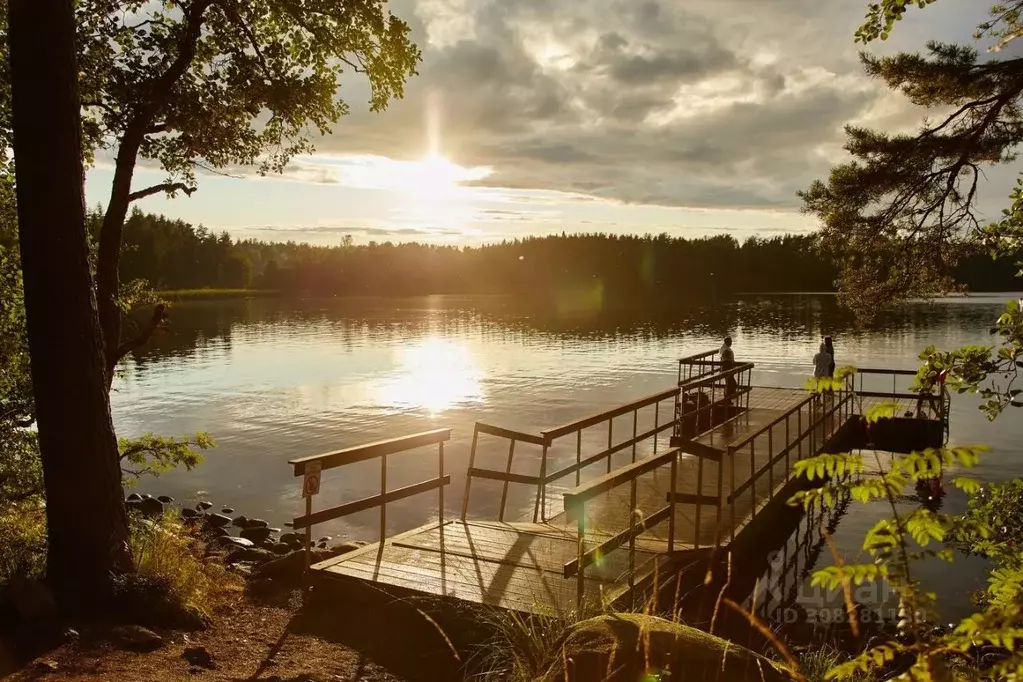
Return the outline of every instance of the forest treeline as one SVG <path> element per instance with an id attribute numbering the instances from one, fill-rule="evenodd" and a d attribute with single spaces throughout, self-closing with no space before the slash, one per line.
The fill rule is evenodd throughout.
<path id="1" fill-rule="evenodd" d="M 317 246 L 289 241 L 281 243 L 235 239 L 186 222 L 135 210 L 124 225 L 124 250 L 120 267 L 122 280 L 144 279 L 157 289 L 250 288 L 316 295 L 399 295 L 497 293 L 528 295 L 552 292 L 600 293 L 604 301 L 687 298 L 746 292 L 833 291 L 839 265 L 820 251 L 814 235 L 757 236 L 741 242 L 728 235 L 690 239 L 661 235 L 568 234 L 525 238 L 471 247 L 386 242 L 355 246 L 348 236 L 338 246 Z M 958 279 L 974 291 L 1002 291 L 1017 288 L 1015 258 L 995 262 L 980 254 L 959 265 Z M 90 223 L 97 230 L 101 213 L 91 212 Z"/>

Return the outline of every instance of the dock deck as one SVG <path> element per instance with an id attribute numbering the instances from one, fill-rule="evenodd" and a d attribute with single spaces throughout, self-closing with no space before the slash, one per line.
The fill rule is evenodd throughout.
<path id="1" fill-rule="evenodd" d="M 727 371 L 747 378 L 726 398 L 720 368 L 681 380 L 679 388 L 535 435 L 477 423 L 462 509 L 467 509 L 471 482 L 481 478 L 503 483 L 500 520 L 449 519 L 442 519 L 310 567 L 315 583 L 377 589 L 395 594 L 445 598 L 527 613 L 564 614 L 588 604 L 634 601 L 653 581 L 664 578 L 701 553 L 740 542 L 744 529 L 791 490 L 794 461 L 848 445 L 841 436 L 872 406 L 884 403 L 896 411 L 916 409 L 916 396 L 895 393 L 860 395 L 852 389 L 819 396 L 802 389 L 749 386 L 749 366 Z M 321 456 L 323 468 L 379 456 L 383 458 L 381 495 L 313 514 L 310 507 L 295 523 L 296 529 L 379 505 L 382 529 L 387 502 L 446 486 L 442 447 L 449 434 L 443 430 Z M 435 443 L 439 445 L 439 478 L 394 491 L 386 490 L 386 455 Z M 711 395 L 705 407 L 716 423 L 689 438 L 682 436 L 672 439 L 678 446 L 658 452 L 659 434 L 668 429 L 680 434 L 678 408 L 675 419 L 660 424 L 658 406 L 667 397 L 677 402 L 708 388 Z M 510 443 L 505 470 L 475 468 L 477 438 L 482 433 L 502 437 Z M 509 485 L 536 487 L 536 509 L 533 520 L 503 521 Z M 512 473 L 516 442 L 542 447 L 544 455 L 537 475 Z M 564 437 L 575 437 L 576 463 L 549 472 L 547 453 Z M 583 432 L 607 424 L 607 447 L 595 453 L 583 453 Z M 633 414 L 632 437 L 614 442 L 613 420 Z M 654 408 L 653 429 L 638 433 L 639 411 Z M 633 462 L 612 467 L 612 456 L 632 449 Z M 308 459 L 295 461 L 295 475 L 303 475 Z M 566 478 L 575 480 L 575 487 L 564 486 Z M 564 504 L 550 504 L 558 496 Z"/>

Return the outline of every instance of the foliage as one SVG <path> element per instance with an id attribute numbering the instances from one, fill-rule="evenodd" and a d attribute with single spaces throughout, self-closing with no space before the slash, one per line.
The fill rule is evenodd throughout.
<path id="1" fill-rule="evenodd" d="M 130 579 L 151 586 L 160 586 L 161 596 L 167 602 L 158 606 L 163 609 L 196 610 L 208 617 L 213 608 L 227 598 L 240 591 L 240 579 L 226 570 L 224 563 L 206 560 L 204 544 L 182 523 L 176 512 L 167 512 L 155 521 L 139 515 L 132 515 L 130 549 L 137 574 Z"/>
<path id="2" fill-rule="evenodd" d="M 0 585 L 4 585 L 16 577 L 25 577 L 36 578 L 41 576 L 45 568 L 46 534 L 45 507 L 39 494 L 16 501 L 10 501 L 6 498 L 0 497 Z"/>
<path id="3" fill-rule="evenodd" d="M 868 43 L 876 39 L 887 40 L 896 22 L 902 19 L 907 9 L 915 5 L 922 9 L 936 0 L 881 0 L 881 2 L 869 4 L 865 22 L 856 30 L 855 37 L 856 42 Z M 1023 25 L 1020 18 L 1023 13 L 1023 0 L 1011 0 L 994 4 L 990 10 L 990 19 L 980 24 L 973 36 L 978 40 L 987 37 L 995 39 L 990 51 L 1000 51 L 1011 41 L 1023 34 Z"/>
<path id="4" fill-rule="evenodd" d="M 898 658 L 911 658 L 914 664 L 900 679 L 925 680 L 941 678 L 949 665 L 971 660 L 976 647 L 987 644 L 1004 648 L 1012 653 L 986 673 L 994 677 L 1023 674 L 1023 655 L 1016 655 L 1015 643 L 1023 634 L 1020 628 L 1023 566 L 1014 550 L 992 528 L 992 520 L 999 518 L 990 507 L 1000 507 L 1000 513 L 1012 513 L 1010 508 L 1001 507 L 1004 497 L 992 498 L 990 506 L 974 501 L 972 513 L 957 515 L 943 514 L 921 506 L 906 512 L 896 504 L 911 483 L 932 480 L 951 468 L 972 469 L 987 449 L 978 446 L 929 449 L 906 455 L 892 455 L 885 463 L 876 451 L 872 455 L 876 468 L 868 468 L 864 453 L 828 454 L 797 462 L 795 471 L 809 480 L 825 479 L 822 487 L 799 492 L 793 497 L 792 504 L 831 506 L 843 491 L 862 503 L 880 501 L 889 504 L 890 516 L 877 522 L 865 535 L 863 548 L 873 560 L 869 563 L 845 564 L 842 560 L 814 572 L 811 584 L 830 589 L 844 589 L 850 614 L 856 613 L 851 588 L 866 583 L 886 583 L 897 595 L 906 616 L 900 624 L 901 636 L 870 645 L 863 653 L 828 670 L 827 679 L 844 679 L 877 673 Z M 965 540 L 969 545 L 1015 558 L 992 571 L 982 610 L 966 618 L 947 633 L 929 631 L 925 623 L 937 621 L 937 595 L 924 590 L 914 575 L 914 564 L 924 559 L 953 561 L 955 546 Z M 981 491 L 981 484 L 973 477 L 957 476 L 950 483 L 970 495 Z"/>
<path id="5" fill-rule="evenodd" d="M 148 433 L 136 438 L 128 439 L 119 439 L 119 451 L 122 464 L 122 473 L 127 474 L 126 485 L 133 486 L 138 478 L 145 475 L 157 476 L 178 467 L 183 467 L 189 471 L 204 461 L 199 451 L 209 449 L 215 446 L 213 439 L 206 433 L 198 433 L 191 437 L 181 438 L 171 438 L 158 436 Z"/>
<path id="6" fill-rule="evenodd" d="M 482 618 L 483 622 L 491 631 L 491 637 L 480 646 L 471 664 L 481 672 L 476 676 L 485 682 L 531 682 L 541 678 L 556 658 L 574 620 L 547 615 L 535 615 L 529 616 L 512 611 L 490 612 Z"/>

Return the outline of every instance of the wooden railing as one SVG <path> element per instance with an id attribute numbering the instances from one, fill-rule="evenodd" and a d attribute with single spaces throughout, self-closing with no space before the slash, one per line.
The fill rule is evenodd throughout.
<path id="1" fill-rule="evenodd" d="M 693 438 L 698 434 L 711 428 L 724 419 L 716 419 L 728 407 L 730 412 L 729 417 L 748 409 L 749 396 L 752 391 L 751 382 L 753 363 L 742 363 L 727 369 L 716 369 L 712 372 L 681 382 L 675 406 L 675 427 L 674 436 L 681 440 Z"/>
<path id="2" fill-rule="evenodd" d="M 681 358 L 678 361 L 678 376 L 677 380 L 679 385 L 686 381 L 700 378 L 714 372 L 716 368 L 720 367 L 723 363 L 718 359 L 719 349 L 713 349 Z"/>
<path id="3" fill-rule="evenodd" d="M 636 570 L 636 538 L 645 531 L 665 521 L 669 523 L 667 549 L 669 555 L 674 551 L 675 493 L 679 448 L 671 448 L 663 453 L 639 460 L 615 470 L 564 493 L 564 506 L 569 517 L 577 522 L 577 557 L 563 565 L 565 578 L 575 575 L 577 582 L 577 605 L 581 610 L 585 596 L 585 569 L 603 556 L 627 543 L 629 554 L 627 576 L 630 594 L 634 594 Z M 629 527 L 591 547 L 587 547 L 587 502 L 626 483 L 630 484 L 630 505 L 627 511 Z M 669 492 L 665 506 L 637 521 L 637 481 L 639 477 L 664 466 L 670 466 Z"/>
<path id="4" fill-rule="evenodd" d="M 516 445 L 519 442 L 542 446 L 544 454 L 542 459 L 546 460 L 547 442 L 539 436 L 500 427 L 480 422 L 475 422 L 461 511 L 461 520 L 466 520 L 473 478 L 501 481 L 503 485 L 499 511 L 499 521 L 504 521 L 510 483 L 524 484 L 536 487 L 538 491 L 542 489 L 542 469 L 540 477 L 513 473 L 512 469 Z M 479 468 L 475 466 L 480 433 L 509 440 L 509 448 L 504 471 Z M 534 508 L 534 522 L 538 521 L 538 501 Z"/>
<path id="5" fill-rule="evenodd" d="M 898 386 L 899 377 L 916 377 L 917 370 L 881 368 L 856 368 L 856 376 L 859 384 L 855 391 L 858 398 L 889 398 L 895 400 L 901 399 L 916 401 L 916 418 L 932 418 L 923 412 L 924 405 L 933 412 L 933 418 L 941 422 L 946 439 L 948 434 L 951 403 L 951 397 L 944 383 L 939 384 L 938 393 L 930 392 L 911 391 L 910 386 L 903 386 L 901 390 Z M 865 387 L 865 379 L 869 376 L 879 377 L 884 376 L 891 376 L 892 384 L 891 392 L 884 390 L 869 390 Z M 887 380 L 884 387 L 887 388 Z"/>
<path id="6" fill-rule="evenodd" d="M 547 520 L 546 488 L 550 484 L 574 474 L 576 487 L 580 485 L 582 469 L 595 464 L 606 463 L 606 473 L 612 472 L 612 455 L 631 448 L 631 460 L 636 463 L 638 446 L 645 441 L 652 441 L 651 452 L 656 454 L 658 447 L 658 435 L 673 427 L 675 423 L 671 419 L 661 422 L 661 403 L 668 400 L 676 400 L 680 389 L 673 388 L 650 395 L 632 402 L 549 429 L 541 431 L 541 436 L 545 444 L 540 468 L 541 488 L 538 492 L 539 516 L 540 520 Z M 554 441 L 575 434 L 575 462 L 554 471 L 548 471 L 548 456 Z M 597 452 L 583 455 L 583 432 L 587 429 L 601 426 L 606 423 L 607 427 L 606 447 Z M 614 419 L 632 413 L 631 436 L 615 443 L 614 428 Z M 653 427 L 641 433 L 638 430 L 640 411 L 650 408 L 653 412 Z"/>
<path id="7" fill-rule="evenodd" d="M 450 483 L 450 475 L 444 474 L 444 443 L 450 439 L 450 429 L 438 429 L 424 432 L 289 461 L 293 465 L 295 477 L 305 477 L 308 468 L 317 468 L 322 471 L 373 459 L 380 459 L 380 493 L 333 507 L 313 512 L 311 495 L 305 495 L 305 514 L 294 519 L 293 525 L 296 530 L 306 529 L 306 564 L 308 568 L 313 526 L 325 522 L 377 507 L 380 509 L 380 543 L 386 538 L 387 504 L 432 490 L 438 490 L 438 519 L 443 522 L 444 506 L 444 487 Z M 438 474 L 436 478 L 392 490 L 387 487 L 387 456 L 430 445 L 437 445 Z"/>
<path id="8" fill-rule="evenodd" d="M 846 380 L 846 390 L 820 394 L 811 394 L 778 417 L 727 446 L 725 457 L 718 461 L 718 496 L 722 497 L 725 460 L 730 467 L 728 495 L 724 499 L 731 512 L 730 539 L 734 541 L 737 528 L 736 506 L 739 497 L 749 491 L 751 498 L 749 517 L 754 519 L 758 512 L 757 483 L 766 476 L 768 480 L 766 502 L 772 501 L 778 487 L 775 480 L 775 468 L 781 460 L 785 460 L 784 483 L 791 477 L 793 453 L 796 460 L 817 455 L 824 444 L 853 414 L 854 396 L 851 390 L 851 382 Z M 736 486 L 736 453 L 749 448 L 750 477 Z M 767 434 L 766 462 L 757 467 L 757 440 Z M 717 528 L 721 529 L 723 506 L 718 506 Z M 775 429 L 784 430 L 776 441 Z M 795 437 L 791 436 L 794 421 Z"/>

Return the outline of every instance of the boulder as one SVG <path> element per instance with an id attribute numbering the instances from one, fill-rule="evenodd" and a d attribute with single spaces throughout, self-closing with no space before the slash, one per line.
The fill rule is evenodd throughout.
<path id="1" fill-rule="evenodd" d="M 214 505 L 210 502 L 206 501 L 200 501 L 196 506 L 197 509 L 203 511 L 209 510 Z"/>
<path id="2" fill-rule="evenodd" d="M 351 552 L 361 548 L 365 543 L 361 544 L 354 542 L 345 542 L 333 545 L 329 550 L 333 556 L 337 556 Z"/>
<path id="3" fill-rule="evenodd" d="M 262 519 L 249 518 L 244 521 L 246 522 L 240 527 L 247 529 L 254 528 L 268 528 L 269 526 L 268 522 Z"/>
<path id="4" fill-rule="evenodd" d="M 143 499 L 141 495 L 137 493 L 131 493 L 131 494 L 127 496 L 126 501 L 128 502 L 135 501 L 139 501 Z"/>
<path id="5" fill-rule="evenodd" d="M 239 548 L 232 550 L 227 559 L 228 563 L 249 562 L 259 565 L 274 559 L 278 556 L 271 551 L 257 547 Z"/>
<path id="6" fill-rule="evenodd" d="M 147 498 L 143 498 L 138 504 L 138 510 L 146 516 L 154 518 L 162 515 L 164 511 L 164 503 L 155 498 L 149 497 Z"/>
<path id="7" fill-rule="evenodd" d="M 244 528 L 240 533 L 240 537 L 247 539 L 257 544 L 262 542 L 269 538 L 271 534 L 270 529 L 265 527 L 252 527 L 250 528 Z"/>
<path id="8" fill-rule="evenodd" d="M 187 520 L 195 519 L 201 516 L 200 512 L 193 509 L 187 508 L 181 508 L 180 513 L 182 519 Z"/>
<path id="9" fill-rule="evenodd" d="M 214 540 L 214 544 L 219 547 L 226 549 L 243 548 L 247 549 L 256 547 L 253 542 L 244 538 L 233 537 L 228 535 L 219 537 Z"/>
<path id="10" fill-rule="evenodd" d="M 110 639 L 124 648 L 135 651 L 152 651 L 163 645 L 163 638 L 151 630 L 137 625 L 122 625 L 110 629 Z"/>
<path id="11" fill-rule="evenodd" d="M 228 507 L 223 507 L 221 511 L 221 513 L 226 514 L 224 515 L 229 515 L 234 513 L 234 508 Z"/>
<path id="12" fill-rule="evenodd" d="M 206 514 L 204 517 L 204 523 L 213 528 L 222 528 L 232 523 L 232 519 L 225 515 L 214 513 L 212 514 Z"/>
<path id="13" fill-rule="evenodd" d="M 174 498 L 166 495 L 159 495 L 156 499 L 164 504 L 170 504 L 174 502 Z"/>
<path id="14" fill-rule="evenodd" d="M 245 515 L 240 515 L 232 520 L 233 525 L 237 527 L 244 528 L 246 523 L 247 523 L 248 519 Z M 228 512 L 224 512 L 225 514 Z"/>
<path id="15" fill-rule="evenodd" d="M 674 682 L 702 682 L 706 680 L 719 680 L 731 682 L 790 682 L 796 678 L 777 664 L 743 647 L 697 629 L 655 617 L 641 614 L 614 614 L 601 616 L 578 623 L 571 628 L 551 667 L 542 678 L 540 682 L 589 682 L 594 679 L 609 682 L 634 682 L 641 679 L 657 679 Z"/>
<path id="16" fill-rule="evenodd" d="M 275 554 L 282 555 L 292 552 L 292 547 L 286 543 L 278 542 L 271 547 L 271 549 Z"/>
<path id="17" fill-rule="evenodd" d="M 280 542 L 289 545 L 297 547 L 302 547 L 305 543 L 305 538 L 304 534 L 295 532 L 288 532 L 290 533 L 285 533 L 280 536 Z"/>
<path id="18" fill-rule="evenodd" d="M 140 495 L 143 500 L 149 499 L 153 499 L 152 495 L 148 493 L 144 493 Z"/>

